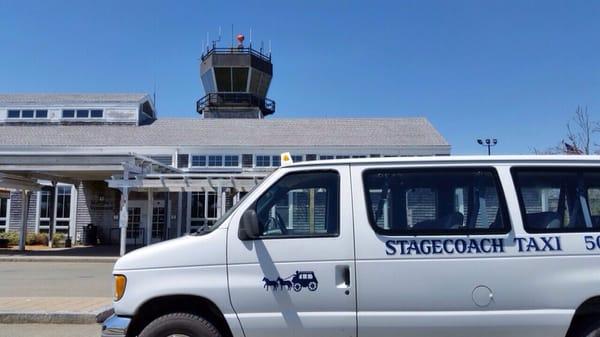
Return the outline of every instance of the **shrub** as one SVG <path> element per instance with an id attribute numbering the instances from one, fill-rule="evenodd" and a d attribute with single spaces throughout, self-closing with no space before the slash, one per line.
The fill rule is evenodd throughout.
<path id="1" fill-rule="evenodd" d="M 0 238 L 9 240 L 9 245 L 18 245 L 19 243 L 19 232 L 9 231 L 8 232 L 4 232 L 0 233 Z"/>
<path id="2" fill-rule="evenodd" d="M 48 235 L 45 233 L 28 233 L 26 239 L 26 244 L 29 245 L 48 245 Z"/>
<path id="3" fill-rule="evenodd" d="M 53 237 L 53 241 L 56 242 L 61 242 L 65 240 L 66 239 L 66 235 L 63 233 L 55 233 Z"/>

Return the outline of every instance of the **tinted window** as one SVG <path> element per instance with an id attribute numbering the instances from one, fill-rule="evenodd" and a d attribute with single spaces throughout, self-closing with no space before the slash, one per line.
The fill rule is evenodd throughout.
<path id="1" fill-rule="evenodd" d="M 46 110 L 36 110 L 36 118 L 47 118 L 48 116 L 48 111 Z"/>
<path id="2" fill-rule="evenodd" d="M 525 228 L 528 232 L 538 233 L 543 232 L 574 232 L 600 230 L 600 170 L 580 169 L 576 168 L 566 169 L 538 168 L 513 168 L 512 172 L 518 195 Z"/>
<path id="3" fill-rule="evenodd" d="M 75 111 L 73 110 L 63 110 L 62 113 L 62 117 L 65 118 L 74 118 L 75 114 Z"/>
<path id="4" fill-rule="evenodd" d="M 263 237 L 298 236 L 322 236 L 337 235 L 339 226 L 339 175 L 335 172 L 324 171 L 320 172 L 293 173 L 285 176 L 272 186 L 258 199 L 255 205 L 261 231 Z"/>
<path id="5" fill-rule="evenodd" d="M 490 169 L 428 169 L 414 170 L 392 169 L 369 170 L 364 173 L 364 183 L 366 194 L 368 216 L 375 230 L 384 234 L 451 234 L 506 233 L 510 228 L 504 200 L 495 172 Z"/>
<path id="6" fill-rule="evenodd" d="M 91 118 L 102 118 L 103 116 L 103 110 L 91 110 Z"/>
<path id="7" fill-rule="evenodd" d="M 224 158 L 224 163 L 226 167 L 235 167 L 239 166 L 239 156 L 226 155 Z"/>
<path id="8" fill-rule="evenodd" d="M 195 167 L 201 167 L 206 166 L 206 156 L 199 156 L 196 155 L 192 156 L 192 166 Z"/>
<path id="9" fill-rule="evenodd" d="M 77 110 L 77 118 L 88 118 L 89 116 L 89 110 Z"/>
<path id="10" fill-rule="evenodd" d="M 8 110 L 8 118 L 20 118 L 20 110 Z"/>
<path id="11" fill-rule="evenodd" d="M 32 110 L 22 110 L 21 115 L 22 113 L 22 118 L 33 118 L 34 116 L 34 111 Z"/>

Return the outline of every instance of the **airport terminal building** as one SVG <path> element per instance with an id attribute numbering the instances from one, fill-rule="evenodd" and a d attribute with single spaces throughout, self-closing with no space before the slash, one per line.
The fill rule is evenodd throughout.
<path id="1" fill-rule="evenodd" d="M 357 157 L 405 156 L 445 156 L 450 154 L 450 145 L 425 118 L 326 118 L 286 119 L 274 117 L 276 103 L 266 97 L 273 73 L 271 56 L 241 45 L 237 48 L 212 48 L 203 55 L 200 67 L 201 78 L 206 94 L 195 103 L 198 115 L 187 118 L 158 118 L 151 97 L 146 94 L 117 93 L 51 94 L 0 94 L 0 231 L 63 232 L 76 244 L 84 242 L 83 229 L 89 224 L 96 225 L 100 242 L 118 244 L 150 244 L 207 228 L 254 186 L 280 165 L 280 152 L 291 152 L 294 161 Z"/>

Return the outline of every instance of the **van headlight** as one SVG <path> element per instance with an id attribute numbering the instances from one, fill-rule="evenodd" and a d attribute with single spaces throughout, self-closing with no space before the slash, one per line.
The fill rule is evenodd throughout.
<path id="1" fill-rule="evenodd" d="M 126 287 L 127 280 L 125 276 L 126 275 L 114 275 L 115 286 L 114 291 L 114 301 L 118 301 L 123 297 Z"/>

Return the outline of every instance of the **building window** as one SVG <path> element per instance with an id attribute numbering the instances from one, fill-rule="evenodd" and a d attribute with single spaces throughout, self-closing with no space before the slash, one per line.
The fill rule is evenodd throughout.
<path id="1" fill-rule="evenodd" d="M 294 163 L 297 162 L 302 162 L 303 160 L 303 156 L 301 155 L 292 155 L 292 160 Z"/>
<path id="2" fill-rule="evenodd" d="M 257 155 L 256 158 L 256 166 L 259 167 L 270 167 L 271 165 L 271 156 L 261 155 Z"/>
<path id="3" fill-rule="evenodd" d="M 91 118 L 102 118 L 103 116 L 103 110 L 99 110 L 95 109 L 97 110 L 91 110 L 90 115 Z"/>
<path id="4" fill-rule="evenodd" d="M 347 159 L 351 157 L 347 155 L 339 155 L 335 157 L 337 158 L 335 159 Z"/>
<path id="5" fill-rule="evenodd" d="M 33 118 L 34 116 L 34 110 L 21 110 L 21 118 Z"/>
<path id="6" fill-rule="evenodd" d="M 66 110 L 62 110 L 62 117 L 65 118 L 89 119 L 90 118 L 96 119 L 97 118 L 103 118 L 103 110 L 101 109 L 75 109 L 77 110 L 71 109 L 64 109 Z"/>
<path id="7" fill-rule="evenodd" d="M 65 118 L 74 118 L 75 116 L 75 110 L 63 110 L 62 113 L 62 117 Z"/>
<path id="8" fill-rule="evenodd" d="M 39 232 L 43 232 L 47 233 L 49 230 L 51 215 L 51 209 L 50 205 L 51 195 L 51 188 L 46 187 L 40 192 L 40 203 L 39 210 L 40 208 L 39 217 L 39 225 L 38 223 Z"/>
<path id="9" fill-rule="evenodd" d="M 70 218 L 71 202 L 71 186 L 57 186 L 57 195 L 56 206 L 57 210 L 56 225 L 55 231 L 58 232 L 68 233 L 69 229 Z"/>
<path id="10" fill-rule="evenodd" d="M 6 198 L 0 198 L 0 232 L 4 232 L 7 230 L 8 226 L 7 222 L 8 212 L 8 199 Z"/>
<path id="11" fill-rule="evenodd" d="M 334 156 L 332 155 L 320 155 L 319 158 L 321 160 L 330 160 L 334 159 Z"/>
<path id="12" fill-rule="evenodd" d="M 52 203 L 52 187 L 46 187 L 40 192 L 39 221 L 38 227 L 40 232 L 49 232 L 50 224 L 54 211 L 54 207 L 56 207 L 56 225 L 55 232 L 69 233 L 71 206 L 71 185 L 58 185 L 56 189 L 57 196 L 56 200 Z"/>
<path id="13" fill-rule="evenodd" d="M 272 166 L 275 167 L 280 167 L 281 165 L 281 160 L 280 156 L 272 156 Z"/>
<path id="14" fill-rule="evenodd" d="M 224 158 L 224 166 L 227 167 L 238 167 L 239 165 L 239 156 L 235 155 L 226 155 Z"/>
<path id="15" fill-rule="evenodd" d="M 200 155 L 193 155 L 192 157 L 191 166 L 194 167 L 205 167 L 206 165 L 206 156 Z"/>
<path id="16" fill-rule="evenodd" d="M 190 227 L 190 232 L 194 232 L 210 228 L 217 219 L 217 193 L 213 191 L 205 191 L 201 192 L 191 192 L 191 204 Z"/>
<path id="17" fill-rule="evenodd" d="M 153 207 L 152 226 L 152 230 L 151 234 L 152 238 L 164 239 L 165 217 L 165 207 Z"/>
<path id="18" fill-rule="evenodd" d="M 89 110 L 77 110 L 76 113 L 76 117 L 79 118 L 89 118 Z"/>
<path id="19" fill-rule="evenodd" d="M 28 109 L 24 110 L 8 110 L 7 118 L 12 119 L 24 119 L 43 118 L 47 118 L 48 116 L 48 110 L 37 110 Z"/>
<path id="20" fill-rule="evenodd" d="M 209 155 L 208 158 L 208 166 L 211 167 L 222 167 L 223 165 L 223 157 L 219 155 Z"/>

